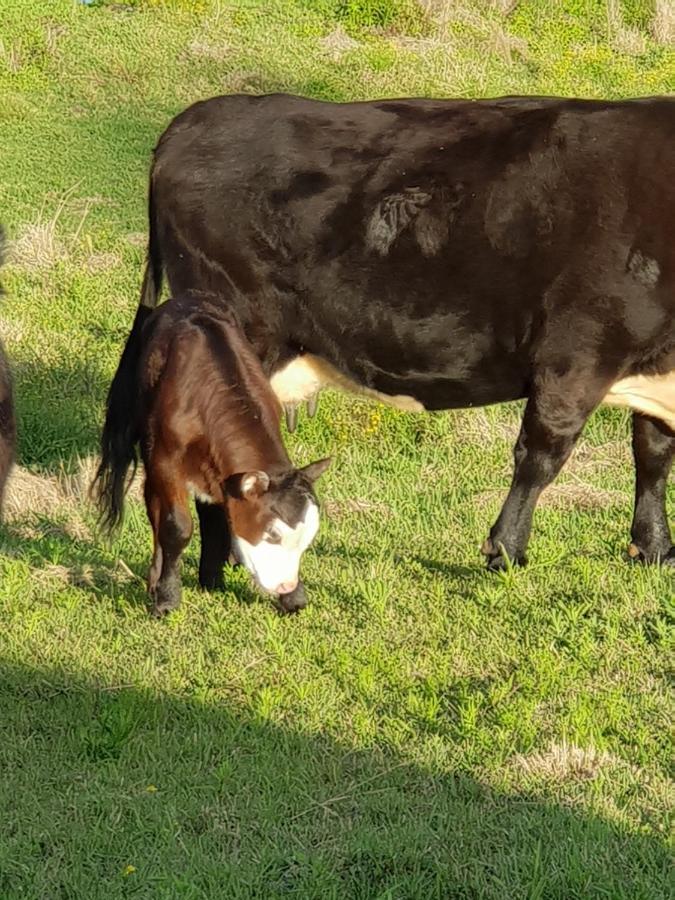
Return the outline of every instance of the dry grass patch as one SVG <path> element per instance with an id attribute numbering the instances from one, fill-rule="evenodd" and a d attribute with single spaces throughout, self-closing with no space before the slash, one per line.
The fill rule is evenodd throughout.
<path id="1" fill-rule="evenodd" d="M 670 0 L 656 0 L 654 16 L 652 26 L 652 32 L 654 37 L 657 42 L 670 46 L 675 46 L 675 4 Z"/>
<path id="2" fill-rule="evenodd" d="M 265 93 L 265 87 L 263 82 L 259 73 L 253 71 L 241 70 L 236 70 L 224 76 L 222 88 L 227 92 L 250 94 L 261 93 Z"/>
<path id="3" fill-rule="evenodd" d="M 619 0 L 607 0 L 607 17 L 608 29 L 611 43 L 618 52 L 633 55 L 639 55 L 645 52 L 646 48 L 645 36 L 637 29 L 626 25 Z"/>
<path id="4" fill-rule="evenodd" d="M 121 261 L 120 257 L 116 254 L 109 252 L 92 252 L 87 257 L 84 264 L 87 271 L 92 274 L 96 274 L 110 270 L 120 265 Z"/>
<path id="5" fill-rule="evenodd" d="M 232 55 L 232 48 L 225 41 L 213 42 L 205 38 L 196 38 L 188 44 L 187 51 L 191 56 L 205 58 L 222 62 Z"/>
<path id="6" fill-rule="evenodd" d="M 40 587 L 57 585 L 61 587 L 71 586 L 87 591 L 93 591 L 104 584 L 122 587 L 138 581 L 144 583 L 140 577 L 133 573 L 122 560 L 117 560 L 116 564 L 110 568 L 106 568 L 104 573 L 97 571 L 91 564 L 83 563 L 68 566 L 60 564 L 49 563 L 40 567 L 32 567 L 32 576 L 35 586 Z"/>
<path id="7" fill-rule="evenodd" d="M 0 338 L 9 344 L 19 343 L 24 339 L 26 332 L 25 326 L 20 322 L 0 317 Z"/>
<path id="8" fill-rule="evenodd" d="M 0 38 L 0 61 L 11 75 L 19 72 L 22 65 L 22 53 L 21 42 L 17 41 L 13 43 L 6 43 Z"/>
<path id="9" fill-rule="evenodd" d="M 346 33 L 341 27 L 337 27 L 334 31 L 320 39 L 319 44 L 324 51 L 332 60 L 336 62 L 340 61 L 345 54 L 356 49 L 360 46 L 359 42 Z"/>
<path id="10" fill-rule="evenodd" d="M 526 58 L 528 54 L 528 45 L 525 39 L 509 34 L 500 24 L 496 22 L 492 24 L 491 50 L 500 56 L 510 65 L 512 65 L 516 57 Z"/>
<path id="11" fill-rule="evenodd" d="M 72 472 L 63 471 L 53 475 L 34 473 L 20 466 L 14 466 L 7 484 L 3 515 L 9 521 L 15 521 L 31 514 L 44 514 L 56 511 L 76 513 L 78 507 L 83 507 L 88 504 L 90 487 L 98 465 L 98 457 L 90 456 L 81 459 Z M 129 490 L 128 497 L 134 500 L 142 500 L 142 475 L 139 470 L 135 476 Z"/>
<path id="12" fill-rule="evenodd" d="M 538 508 L 550 508 L 566 510 L 578 509 L 585 510 L 604 508 L 610 506 L 623 504 L 626 500 L 626 494 L 618 490 L 598 488 L 589 483 L 579 482 L 563 482 L 552 484 L 544 490 L 538 502 Z M 497 509 L 504 501 L 507 493 L 502 489 L 491 489 L 477 494 L 474 501 L 480 509 Z"/>
<path id="13" fill-rule="evenodd" d="M 612 441 L 595 446 L 585 441 L 580 441 L 565 465 L 564 471 L 568 474 L 588 476 L 610 469 L 624 467 L 630 467 L 632 463 L 629 440 L 624 441 Z"/>
<path id="14" fill-rule="evenodd" d="M 593 779 L 604 769 L 617 766 L 621 761 L 607 753 L 591 747 L 585 749 L 564 741 L 560 743 L 552 742 L 546 750 L 533 752 L 527 755 L 517 755 L 512 762 L 512 767 L 517 771 L 528 776 L 548 782 L 561 783 Z"/>
<path id="15" fill-rule="evenodd" d="M 20 518 L 30 512 L 46 512 L 62 506 L 64 502 L 64 495 L 57 478 L 50 476 L 43 476 L 35 474 L 20 466 L 14 466 L 7 484 L 3 511 L 5 519 L 12 521 Z"/>
<path id="16" fill-rule="evenodd" d="M 491 6 L 504 16 L 507 16 L 514 12 L 520 0 L 491 0 Z"/>
<path id="17" fill-rule="evenodd" d="M 44 29 L 45 35 L 45 41 L 47 52 L 51 55 L 56 54 L 58 47 L 58 43 L 62 37 L 66 35 L 68 30 L 65 25 L 55 22 L 47 22 Z"/>
<path id="18" fill-rule="evenodd" d="M 477 443 L 481 446 L 491 445 L 496 439 L 510 444 L 514 444 L 520 432 L 520 419 L 492 418 L 483 408 L 474 410 L 462 410 L 454 413 L 453 431 L 457 438 L 463 442 Z"/>
<path id="19" fill-rule="evenodd" d="M 41 222 L 25 225 L 20 231 L 17 237 L 10 245 L 9 261 L 13 264 L 30 271 L 38 271 L 52 268 L 67 256 L 66 248 L 56 233 L 56 220 Z"/>
<path id="20" fill-rule="evenodd" d="M 50 219 L 46 217 L 45 203 L 40 211 L 36 222 L 24 224 L 15 240 L 10 243 L 9 259 L 11 263 L 28 271 L 43 271 L 53 268 L 56 264 L 72 255 L 77 245 L 88 214 L 93 205 L 105 202 L 103 198 L 95 197 L 72 197 L 78 185 L 76 184 L 56 199 L 56 206 Z M 72 210 L 79 218 L 74 231 L 66 241 L 59 233 L 59 222 L 66 208 Z M 87 244 L 89 258 L 95 255 L 89 238 Z"/>
<path id="21" fill-rule="evenodd" d="M 538 506 L 562 509 L 596 509 L 614 505 L 622 504 L 626 499 L 624 492 L 612 489 L 602 489 L 585 482 L 565 482 L 551 485 L 542 493 Z"/>
<path id="22" fill-rule="evenodd" d="M 429 18 L 440 26 L 444 26 L 460 15 L 464 7 L 462 0 L 420 0 L 420 5 L 425 13 Z"/>
<path id="23" fill-rule="evenodd" d="M 422 8 L 430 20 L 442 31 L 446 30 L 451 23 L 459 23 L 470 28 L 474 29 L 478 32 L 486 33 L 490 30 L 492 21 L 491 8 L 496 8 L 496 4 L 487 3 L 483 6 L 478 6 L 465 0 L 421 0 Z"/>

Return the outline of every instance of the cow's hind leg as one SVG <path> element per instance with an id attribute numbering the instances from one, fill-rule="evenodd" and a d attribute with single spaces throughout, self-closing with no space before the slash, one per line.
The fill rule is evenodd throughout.
<path id="1" fill-rule="evenodd" d="M 220 590 L 224 589 L 223 568 L 230 556 L 231 548 L 231 537 L 229 524 L 225 510 L 219 506 L 202 502 L 197 499 L 196 506 L 200 524 L 201 544 L 199 574 L 199 582 L 202 588 L 209 590 Z"/>
<path id="2" fill-rule="evenodd" d="M 534 511 L 540 494 L 555 478 L 568 458 L 589 415 L 602 399 L 607 382 L 590 377 L 584 378 L 577 372 L 573 375 L 561 376 L 550 372 L 538 378 L 531 396 L 527 403 L 519 436 L 514 449 L 515 468 L 510 490 L 499 516 L 481 550 L 488 558 L 488 567 L 495 570 L 505 568 L 508 563 L 525 564 L 527 546 L 529 539 Z"/>
<path id="3" fill-rule="evenodd" d="M 629 553 L 636 560 L 650 563 L 657 562 L 675 567 L 675 548 L 672 544 L 671 534 L 666 512 L 666 487 L 675 452 L 675 435 L 664 423 L 638 413 L 633 413 L 633 450 L 636 474 L 635 507 L 631 531 L 632 541 Z"/>

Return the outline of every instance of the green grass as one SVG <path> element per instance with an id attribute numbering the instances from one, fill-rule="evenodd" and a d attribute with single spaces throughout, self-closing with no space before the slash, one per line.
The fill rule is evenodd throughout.
<path id="1" fill-rule="evenodd" d="M 209 596 L 196 589 L 197 546 L 185 554 L 185 606 L 164 623 L 147 618 L 143 581 L 151 547 L 144 512 L 135 500 L 114 544 L 101 540 L 83 498 L 79 460 L 95 452 L 105 393 L 136 306 L 144 248 L 146 179 L 151 148 L 170 117 L 193 100 L 228 90 L 289 90 L 332 99 L 419 94 L 483 96 L 517 92 L 619 97 L 674 89 L 674 48 L 652 34 L 655 3 L 578 0 L 523 0 L 505 17 L 498 4 L 430 1 L 426 15 L 409 0 L 300 0 L 101 3 L 91 9 L 68 1 L 3 0 L 0 24 L 0 216 L 14 242 L 13 262 L 3 273 L 2 335 L 14 365 L 20 428 L 20 464 L 2 537 L 0 584 L 0 898 L 278 898 L 607 898 L 670 897 L 668 854 L 672 703 L 669 687 L 674 595 L 672 575 L 625 564 L 632 488 L 627 417 L 607 410 L 592 417 L 581 446 L 537 513 L 529 568 L 496 576 L 485 573 L 477 550 L 507 490 L 517 406 L 412 417 L 337 396 L 323 397 L 317 420 L 303 420 L 288 445 L 299 465 L 330 451 L 336 462 L 320 485 L 326 508 L 321 534 L 303 564 L 312 604 L 300 617 L 281 619 L 237 571 L 226 593 Z"/>

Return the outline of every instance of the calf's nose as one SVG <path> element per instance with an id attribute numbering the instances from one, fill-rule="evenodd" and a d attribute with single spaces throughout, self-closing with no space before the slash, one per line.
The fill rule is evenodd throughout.
<path id="1" fill-rule="evenodd" d="M 274 592 L 281 595 L 291 593 L 297 588 L 298 584 L 298 580 L 284 582 L 280 584 Z"/>

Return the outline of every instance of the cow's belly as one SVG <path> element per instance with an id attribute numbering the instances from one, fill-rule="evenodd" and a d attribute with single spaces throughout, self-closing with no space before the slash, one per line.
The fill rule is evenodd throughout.
<path id="1" fill-rule="evenodd" d="M 408 412 L 420 412 L 425 409 L 424 405 L 414 397 L 407 395 L 389 395 L 367 387 L 348 377 L 320 357 L 310 354 L 305 354 L 295 358 L 271 377 L 271 387 L 281 403 L 287 405 L 301 403 L 317 395 L 322 389 L 331 388 L 363 395 Z"/>
<path id="2" fill-rule="evenodd" d="M 604 398 L 604 403 L 629 408 L 661 420 L 667 424 L 671 429 L 675 430 L 675 370 L 664 374 L 651 376 L 641 375 L 630 376 L 615 383 Z"/>
<path id="3" fill-rule="evenodd" d="M 271 377 L 271 387 L 282 405 L 291 405 L 307 401 L 327 387 L 367 397 L 406 412 L 416 412 L 483 405 L 517 399 L 523 396 L 523 384 L 521 377 L 511 376 L 501 378 L 497 376 L 487 379 L 459 379 L 432 373 L 410 378 L 387 376 L 388 383 L 397 385 L 400 390 L 378 390 L 344 374 L 323 358 L 312 354 L 304 354 L 293 359 Z M 405 390 L 410 384 L 410 391 Z"/>
<path id="4" fill-rule="evenodd" d="M 501 390 L 495 385 L 494 397 L 482 397 L 476 401 L 472 400 L 470 388 L 466 390 L 466 401 L 448 396 L 445 404 L 442 399 L 426 404 L 419 398 L 410 394 L 388 394 L 363 385 L 338 370 L 323 358 L 310 354 L 305 354 L 294 359 L 272 376 L 271 385 L 280 402 L 285 405 L 301 403 L 317 395 L 322 389 L 331 388 L 350 392 L 373 399 L 407 412 L 420 412 L 428 408 L 447 408 L 478 403 L 497 402 L 522 396 L 516 389 Z M 626 407 L 661 420 L 675 431 L 675 370 L 668 373 L 652 376 L 640 375 L 630 376 L 615 383 L 602 400 L 605 404 Z"/>

